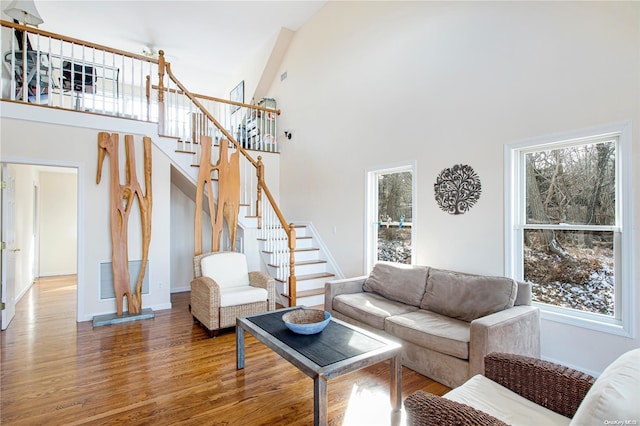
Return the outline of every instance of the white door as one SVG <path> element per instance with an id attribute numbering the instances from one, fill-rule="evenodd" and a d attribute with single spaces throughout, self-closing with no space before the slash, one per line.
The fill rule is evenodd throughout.
<path id="1" fill-rule="evenodd" d="M 15 178 L 14 171 L 9 169 L 6 163 L 2 163 L 2 223 L 1 227 L 2 245 L 2 267 L 1 300 L 3 308 L 1 318 L 1 328 L 5 331 L 15 314 L 15 253 L 20 249 L 15 247 Z"/>

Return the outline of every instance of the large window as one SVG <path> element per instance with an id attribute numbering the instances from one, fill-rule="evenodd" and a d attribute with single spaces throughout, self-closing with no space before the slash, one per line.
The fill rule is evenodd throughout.
<path id="1" fill-rule="evenodd" d="M 375 263 L 382 261 L 406 264 L 413 264 L 415 259 L 414 239 L 416 226 L 415 219 L 415 164 L 408 164 L 392 167 L 388 167 L 367 171 L 367 217 L 365 270 L 369 271 Z"/>
<path id="2" fill-rule="evenodd" d="M 543 310 L 543 317 L 624 334 L 630 334 L 633 293 L 631 274 L 631 233 L 629 205 L 630 201 L 629 126 L 621 125 L 529 141 L 507 147 L 507 203 L 506 256 L 507 274 L 517 279 L 532 282 L 533 301 Z"/>

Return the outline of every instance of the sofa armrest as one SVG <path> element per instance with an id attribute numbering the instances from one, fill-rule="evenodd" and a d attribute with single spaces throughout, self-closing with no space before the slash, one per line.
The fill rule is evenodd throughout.
<path id="1" fill-rule="evenodd" d="M 325 296 L 324 309 L 327 311 L 332 312 L 333 298 L 340 294 L 358 293 L 363 292 L 363 284 L 367 277 L 366 275 L 358 277 L 336 280 L 325 282 L 325 290 L 324 294 Z"/>
<path id="2" fill-rule="evenodd" d="M 267 310 L 271 311 L 275 309 L 276 295 L 275 279 L 263 272 L 253 271 L 249 273 L 249 277 L 250 285 L 254 287 L 258 287 L 266 289 L 268 293 L 268 305 Z"/>
<path id="3" fill-rule="evenodd" d="M 506 424 L 498 419 L 484 412 L 464 404 L 418 390 L 407 397 L 404 402 L 404 406 L 407 414 L 407 425 L 416 426 L 449 425 L 477 425 L 506 426 Z"/>
<path id="4" fill-rule="evenodd" d="M 210 330 L 218 328 L 219 320 L 220 298 L 220 287 L 214 280 L 208 277 L 199 277 L 191 280 L 191 292 L 190 296 L 191 302 L 191 312 L 193 316 Z"/>
<path id="5" fill-rule="evenodd" d="M 572 418 L 586 394 L 596 380 L 593 376 L 555 363 L 521 355 L 498 353 L 492 353 L 485 358 L 485 376 L 518 394 L 534 402 L 566 417 Z"/>
<path id="6" fill-rule="evenodd" d="M 531 306 L 514 306 L 514 307 L 479 318 L 471 322 L 470 327 L 469 362 L 469 377 L 484 373 L 484 362 L 485 356 L 492 352 L 499 352 L 519 354 L 540 358 L 540 325 L 539 308 Z"/>

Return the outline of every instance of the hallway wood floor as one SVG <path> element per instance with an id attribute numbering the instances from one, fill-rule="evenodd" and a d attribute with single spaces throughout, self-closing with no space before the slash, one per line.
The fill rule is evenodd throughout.
<path id="1" fill-rule="evenodd" d="M 76 323 L 76 294 L 75 275 L 38 280 L 16 306 L 16 316 L 8 328 L 1 333 L 0 420 L 1 425 L 175 425 L 309 425 L 313 423 L 313 381 L 251 336 L 247 335 L 245 370 L 237 371 L 235 367 L 235 333 L 231 330 L 212 340 L 193 321 L 188 309 L 189 293 L 172 294 L 172 310 L 156 311 L 154 319 L 93 328 L 91 322 Z M 331 425 L 389 425 L 389 363 L 383 363 L 329 381 L 329 419 Z M 403 399 L 417 388 L 442 395 L 448 388 L 403 367 Z"/>

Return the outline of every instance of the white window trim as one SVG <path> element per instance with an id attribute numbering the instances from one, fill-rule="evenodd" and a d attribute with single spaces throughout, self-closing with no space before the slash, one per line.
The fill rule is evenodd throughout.
<path id="1" fill-rule="evenodd" d="M 610 134 L 619 134 L 619 148 L 616 153 L 619 166 L 617 171 L 621 184 L 621 193 L 617 198 L 616 210 L 619 217 L 617 221 L 622 227 L 621 253 L 615 253 L 615 258 L 620 260 L 620 269 L 616 271 L 616 279 L 620 279 L 620 285 L 616 290 L 616 304 L 621 308 L 621 317 L 617 319 L 602 315 L 577 311 L 533 302 L 541 309 L 542 319 L 627 337 L 635 338 L 635 320 L 636 292 L 634 286 L 633 240 L 632 155 L 632 127 L 630 121 L 575 131 L 532 138 L 504 145 L 504 181 L 505 205 L 504 218 L 505 275 L 522 281 L 521 254 L 514 250 L 518 247 L 522 247 L 521 233 L 514 232 L 521 206 L 517 205 L 518 198 L 513 196 L 515 190 L 524 191 L 525 183 L 521 172 L 523 165 L 517 163 L 520 153 L 534 147 L 542 150 L 546 144 L 552 146 L 559 143 Z"/>
<path id="2" fill-rule="evenodd" d="M 378 197 L 377 190 L 377 183 L 378 175 L 397 172 L 412 171 L 412 224 L 411 239 L 412 243 L 411 258 L 411 264 L 415 264 L 417 257 L 417 246 L 416 244 L 417 232 L 417 163 L 415 160 L 408 161 L 365 169 L 365 225 L 364 233 L 365 237 L 364 254 L 364 270 L 366 274 L 371 270 L 376 262 L 377 252 L 377 243 L 375 240 L 375 231 L 378 222 L 377 213 L 378 209 L 377 202 Z"/>

